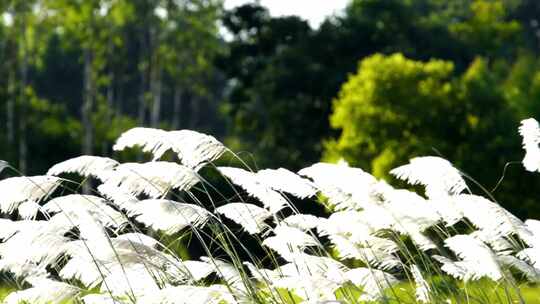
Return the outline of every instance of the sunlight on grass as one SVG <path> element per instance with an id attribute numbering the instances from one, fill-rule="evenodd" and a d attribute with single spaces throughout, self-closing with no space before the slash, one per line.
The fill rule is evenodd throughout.
<path id="1" fill-rule="evenodd" d="M 523 283 L 540 281 L 540 270 L 535 268 L 536 256 L 528 254 L 538 249 L 540 221 L 530 220 L 523 222 L 489 199 L 468 193 L 467 183 L 458 169 L 441 157 L 417 157 L 390 172 L 399 179 L 425 188 L 425 197 L 405 189 L 397 189 L 365 172 L 345 164 L 317 163 L 296 173 L 282 168 L 253 171 L 248 168 L 207 165 L 206 171 L 198 171 L 202 167 L 230 152 L 229 157 L 237 157 L 213 137 L 192 131 L 165 131 L 147 128 L 135 128 L 123 134 L 114 147 L 119 150 L 141 146 L 159 160 L 169 149 L 179 154 L 180 162 L 154 161 L 142 163 L 121 163 L 109 158 L 90 156 L 77 157 L 53 166 L 46 176 L 14 177 L 0 181 L 0 192 L 4 194 L 0 209 L 27 220 L 3 219 L 0 223 L 1 252 L 3 265 L 18 282 L 27 283 L 28 289 L 8 295 L 10 303 L 33 302 L 62 304 L 81 301 L 127 303 L 278 303 L 323 302 L 337 299 L 345 303 L 498 303 L 538 303 L 539 286 Z M 102 182 L 93 195 L 71 194 L 73 189 L 64 185 L 69 181 L 58 177 L 66 172 L 95 177 Z M 320 217 L 301 212 L 290 201 L 294 198 L 312 205 L 323 199 L 330 216 Z M 527 144 L 528 154 L 540 157 L 540 153 Z M 15 290 L 5 287 L 0 289 L 2 297 Z M 540 126 L 533 124 L 529 133 L 540 132 Z M 214 176 L 207 180 L 205 174 L 213 171 Z"/>

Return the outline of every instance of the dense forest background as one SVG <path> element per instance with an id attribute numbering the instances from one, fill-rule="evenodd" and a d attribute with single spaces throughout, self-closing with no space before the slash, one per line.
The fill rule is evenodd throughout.
<path id="1" fill-rule="evenodd" d="M 517 130 L 520 119 L 540 116 L 540 1 L 533 0 L 352 0 L 343 13 L 328 18 L 316 29 L 297 16 L 271 17 L 267 9 L 257 4 L 249 4 L 226 11 L 218 0 L 2 0 L 0 4 L 0 157 L 27 174 L 42 174 L 54 163 L 82 154 L 111 155 L 114 139 L 123 131 L 135 126 L 148 126 L 169 129 L 193 129 L 215 135 L 255 167 L 286 167 L 294 170 L 320 160 L 337 161 L 341 158 L 378 176 L 390 179 L 384 172 L 418 155 L 442 155 L 470 175 L 473 191 L 486 191 L 520 217 L 540 218 L 540 205 L 537 201 L 540 178 L 526 172 L 517 162 L 524 156 Z"/>

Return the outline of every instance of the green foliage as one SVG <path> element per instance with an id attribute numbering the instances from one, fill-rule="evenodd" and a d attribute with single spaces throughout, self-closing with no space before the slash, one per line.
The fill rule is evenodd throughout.
<path id="1" fill-rule="evenodd" d="M 455 121 L 455 103 L 451 102 L 454 88 L 451 77 L 453 69 L 452 63 L 435 59 L 426 63 L 406 59 L 402 54 L 395 54 L 390 56 L 376 55 L 364 59 L 359 66 L 359 72 L 343 85 L 338 97 L 334 102 L 334 111 L 331 117 L 332 127 L 342 129 L 340 139 L 327 142 L 325 159 L 335 161 L 342 157 L 353 165 L 371 169 L 375 172 L 386 172 L 398 163 L 402 163 L 413 153 L 414 155 L 423 154 L 432 147 L 442 148 L 446 140 L 443 134 L 448 121 Z M 373 159 L 372 165 L 365 163 L 368 159 Z"/>
<path id="2" fill-rule="evenodd" d="M 324 117 L 328 115 L 324 101 L 320 94 L 324 87 L 317 87 L 314 83 L 322 83 L 322 71 L 313 54 L 315 50 L 311 37 L 312 31 L 306 21 L 294 16 L 289 17 L 271 18 L 265 8 L 255 5 L 245 5 L 225 14 L 223 23 L 233 36 L 228 54 L 218 58 L 218 64 L 232 80 L 228 102 L 222 107 L 223 113 L 230 117 L 229 132 L 230 137 L 226 143 L 240 142 L 242 150 L 247 150 L 257 155 L 257 167 L 279 162 L 296 167 L 317 157 L 312 151 L 318 149 L 319 144 L 318 135 L 324 133 L 320 120 L 314 121 L 309 129 L 305 127 L 306 114 L 312 117 Z M 286 120 L 281 119 L 286 116 Z M 302 137 L 302 141 L 297 140 Z"/>
<path id="3" fill-rule="evenodd" d="M 35 174 L 63 159 L 89 152 L 80 148 L 88 135 L 92 138 L 91 150 L 106 155 L 111 153 L 112 143 L 119 133 L 137 124 L 148 124 L 147 116 L 156 99 L 163 98 L 163 104 L 154 111 L 162 126 L 215 128 L 217 110 L 204 112 L 210 107 L 208 100 L 219 94 L 224 83 L 214 83 L 213 56 L 222 49 L 218 35 L 217 21 L 221 11 L 221 2 L 216 0 L 194 0 L 181 3 L 174 1 L 148 1 L 100 0 L 84 1 L 58 0 L 34 0 L 30 1 L 11 0 L 0 3 L 0 68 L 5 76 L 0 81 L 0 119 L 1 127 L 0 142 L 8 147 L 0 156 L 27 173 Z M 178 108 L 173 98 L 176 90 L 181 90 Z M 156 12 L 157 8 L 166 10 L 166 15 L 160 16 Z M 41 152 L 30 157 L 28 152 L 37 150 Z M 176 123 L 176 115 L 186 118 Z M 200 103 L 196 111 L 192 103 Z M 42 148 L 48 142 L 50 147 Z M 202 95 L 207 100 L 199 100 Z"/>
<path id="4" fill-rule="evenodd" d="M 232 35 L 227 54 L 219 58 L 218 63 L 228 78 L 232 79 L 226 105 L 221 108 L 230 119 L 229 136 L 242 143 L 244 149 L 256 153 L 260 166 L 287 165 L 292 168 L 297 168 L 319 159 L 323 150 L 320 139 L 334 135 L 326 118 L 331 114 L 331 102 L 349 73 L 354 73 L 357 61 L 376 52 L 387 54 L 398 52 L 415 59 L 439 58 L 451 61 L 460 72 L 473 59 L 477 51 L 458 35 L 450 31 L 451 25 L 459 21 L 469 21 L 472 17 L 468 16 L 469 6 L 467 1 L 439 1 L 433 0 L 391 1 L 350 1 L 343 15 L 328 18 L 318 29 L 311 29 L 306 22 L 295 17 L 270 17 L 266 9 L 257 5 L 244 5 L 226 13 L 222 21 Z"/>
<path id="5" fill-rule="evenodd" d="M 411 60 L 400 54 L 386 56 L 378 54 L 362 60 L 357 73 L 349 78 L 334 101 L 334 111 L 331 117 L 332 127 L 341 130 L 340 137 L 326 141 L 324 159 L 328 161 L 336 161 L 343 158 L 353 165 L 362 167 L 380 177 L 390 169 L 404 163 L 410 157 L 424 155 L 443 155 L 489 190 L 493 188 L 502 174 L 506 163 L 521 159 L 523 153 L 520 148 L 517 133 L 513 130 L 523 118 L 519 113 L 530 113 L 528 108 L 536 89 L 524 86 L 523 80 L 536 77 L 534 72 L 527 74 L 528 64 L 519 61 L 511 68 L 504 62 L 490 64 L 486 59 L 476 58 L 464 73 L 456 73 L 451 62 L 433 59 L 427 62 Z M 495 197 L 520 215 L 526 216 L 526 208 L 530 211 L 533 203 L 515 196 L 519 189 L 532 188 L 536 180 L 522 174 L 516 176 L 512 173 L 512 178 L 506 178 Z M 509 77 L 503 77 L 509 68 L 512 72 Z"/>
<path id="6" fill-rule="evenodd" d="M 540 80 L 538 50 L 540 43 L 539 2 L 531 0 L 384 0 L 351 0 L 343 12 L 329 17 L 316 29 L 297 16 L 274 17 L 260 4 L 248 4 L 223 12 L 221 0 L 157 1 L 96 0 L 86 1 L 58 0 L 0 0 L 0 69 L 4 76 L 0 80 L 0 143 L 7 147 L 0 157 L 29 173 L 36 173 L 60 160 L 80 154 L 85 130 L 92 128 L 93 150 L 104 155 L 111 154 L 112 141 L 119 132 L 135 125 L 151 125 L 171 129 L 192 128 L 218 135 L 237 151 L 251 151 L 241 157 L 257 167 L 286 166 L 294 170 L 324 158 L 334 160 L 344 157 L 382 176 L 390 166 L 403 162 L 406 156 L 434 153 L 433 148 L 451 159 L 488 187 L 495 185 L 506 162 L 520 159 L 521 153 L 516 147 L 519 140 L 512 130 L 520 118 L 539 116 Z M 498 191 L 504 197 L 512 190 L 531 185 L 511 169 Z M 47 149 L 47 156 L 29 158 L 28 151 L 40 148 L 46 142 L 63 143 Z M 354 72 L 372 80 L 373 88 L 359 80 L 343 86 Z M 83 95 L 93 100 L 86 116 L 82 113 Z M 332 114 L 332 100 L 343 100 L 344 109 Z M 89 77 L 85 78 L 85 55 L 89 55 Z M 371 94 L 354 98 L 355 90 Z M 364 117 L 364 122 L 349 121 L 351 117 Z M 359 60 L 368 67 L 357 71 Z M 529 207 L 519 207 L 524 215 Z M 519 206 L 533 205 L 531 200 Z M 91 85 L 86 93 L 84 83 Z"/>
<path id="7" fill-rule="evenodd" d="M 483 55 L 508 55 L 507 51 L 512 50 L 514 44 L 519 42 L 520 37 L 521 25 L 517 20 L 508 20 L 508 9 L 503 1 L 475 0 L 470 5 L 468 12 L 469 18 L 461 22 L 454 23 L 449 26 L 451 33 L 477 53 Z"/>

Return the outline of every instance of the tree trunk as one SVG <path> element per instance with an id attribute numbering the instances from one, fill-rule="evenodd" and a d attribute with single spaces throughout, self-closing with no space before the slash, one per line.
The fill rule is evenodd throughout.
<path id="1" fill-rule="evenodd" d="M 106 118 L 106 125 L 109 126 L 112 124 L 113 118 L 115 114 L 115 70 L 113 64 L 109 64 L 108 69 L 108 84 L 106 90 L 106 96 L 107 108 L 105 112 Z M 114 34 L 110 32 L 108 39 L 107 45 L 107 49 L 106 53 L 112 58 L 114 55 L 115 49 L 113 41 Z M 109 151 L 109 144 L 106 138 L 102 141 L 102 155 L 104 156 L 108 155 Z"/>
<path id="2" fill-rule="evenodd" d="M 141 42 L 140 40 L 141 45 L 140 56 L 139 68 L 140 74 L 140 85 L 138 111 L 138 125 L 143 126 L 145 122 L 146 101 L 147 83 L 147 76 L 148 64 L 146 55 L 148 54 L 147 49 L 148 49 L 145 32 L 141 31 L 142 32 L 141 37 Z"/>
<path id="3" fill-rule="evenodd" d="M 113 118 L 115 114 L 114 89 L 114 79 L 115 79 L 113 70 L 109 74 L 109 83 L 107 87 L 106 100 L 107 100 L 106 121 L 106 125 L 110 126 L 112 122 Z M 102 154 L 103 156 L 108 155 L 109 150 L 109 146 L 107 141 L 103 139 L 102 146 Z"/>
<path id="4" fill-rule="evenodd" d="M 93 91 L 94 87 L 93 82 L 92 68 L 93 62 L 93 55 L 90 49 L 86 48 L 84 51 L 84 64 L 83 87 L 83 100 L 81 112 L 83 132 L 82 153 L 84 155 L 92 155 L 93 149 L 93 127 L 91 118 L 94 100 Z M 89 193 L 91 186 L 88 182 L 83 184 L 83 193 Z"/>
<path id="5" fill-rule="evenodd" d="M 177 84 L 174 89 L 173 105 L 173 109 L 172 126 L 174 130 L 178 130 L 182 127 L 180 126 L 181 120 L 181 116 L 180 118 L 182 107 L 182 90 L 181 86 Z"/>
<path id="6" fill-rule="evenodd" d="M 114 72 L 110 72 L 109 76 L 110 82 L 107 88 L 107 102 L 108 110 L 111 112 L 109 113 L 113 113 L 115 108 L 115 100 L 114 87 L 114 83 L 115 77 Z"/>
<path id="7" fill-rule="evenodd" d="M 26 174 L 27 170 L 27 140 L 26 133 L 27 125 L 26 116 L 27 98 L 26 89 L 28 85 L 28 51 L 26 37 L 26 24 L 23 23 L 22 28 L 22 40 L 21 47 L 22 59 L 20 69 L 21 84 L 20 91 L 20 107 L 18 119 L 19 123 L 19 169 L 22 174 Z"/>
<path id="8" fill-rule="evenodd" d="M 149 48 L 151 53 L 150 58 L 151 66 L 149 67 L 150 71 L 150 89 L 152 97 L 152 107 L 151 112 L 150 123 L 152 127 L 157 128 L 159 124 L 160 119 L 161 99 L 162 83 L 161 74 L 162 74 L 159 54 L 158 52 L 159 46 L 159 34 L 157 31 L 156 25 L 152 23 L 150 27 L 150 35 L 149 39 L 150 43 L 150 47 Z"/>
<path id="9" fill-rule="evenodd" d="M 116 93 L 116 98 L 115 107 L 114 111 L 115 111 L 114 115 L 117 116 L 121 116 L 123 113 L 123 109 L 124 91 L 124 87 L 123 76 L 122 78 L 121 76 L 117 78 L 118 84 L 117 82 Z"/>
<path id="10" fill-rule="evenodd" d="M 153 97 L 151 121 L 151 126 L 155 128 L 159 126 L 160 119 L 161 99 L 162 84 L 161 77 L 161 70 L 156 65 L 156 71 L 154 71 L 154 76 L 152 82 L 152 93 Z"/>
<path id="11" fill-rule="evenodd" d="M 11 69 L 8 73 L 7 86 L 7 91 L 6 114 L 6 122 L 7 142 L 11 150 L 15 143 L 15 82 L 15 78 Z"/>
<path id="12" fill-rule="evenodd" d="M 93 148 L 93 128 L 92 124 L 91 117 L 93 106 L 92 62 L 92 52 L 86 48 L 84 51 L 84 65 L 83 88 L 83 103 L 81 108 L 81 112 L 83 129 L 83 136 L 82 153 L 86 155 L 91 155 Z"/>
<path id="13" fill-rule="evenodd" d="M 191 107 L 190 124 L 189 128 L 195 130 L 199 122 L 200 109 L 201 103 L 200 105 L 201 100 L 198 96 L 194 94 L 191 98 Z"/>

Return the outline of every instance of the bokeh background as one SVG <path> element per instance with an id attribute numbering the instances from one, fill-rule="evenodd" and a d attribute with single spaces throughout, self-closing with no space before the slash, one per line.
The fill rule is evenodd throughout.
<path id="1" fill-rule="evenodd" d="M 203 0 L 2 0 L 0 6 L 0 157 L 25 174 L 42 174 L 54 163 L 83 154 L 124 157 L 112 152 L 113 141 L 121 132 L 135 126 L 196 130 L 214 135 L 235 151 L 254 168 L 283 167 L 296 170 L 315 162 L 344 160 L 389 181 L 388 170 L 420 155 L 437 155 L 445 157 L 470 176 L 472 191 L 490 195 L 521 218 L 540 218 L 540 177 L 525 171 L 519 162 L 524 155 L 517 129 L 520 119 L 540 116 L 540 0 L 362 0 L 342 1 L 314 0 L 266 1 L 262 2 Z M 307 16 L 272 14 L 265 5 L 277 10 L 277 1 L 284 8 L 292 7 Z M 326 10 L 325 16 L 316 10 Z"/>

